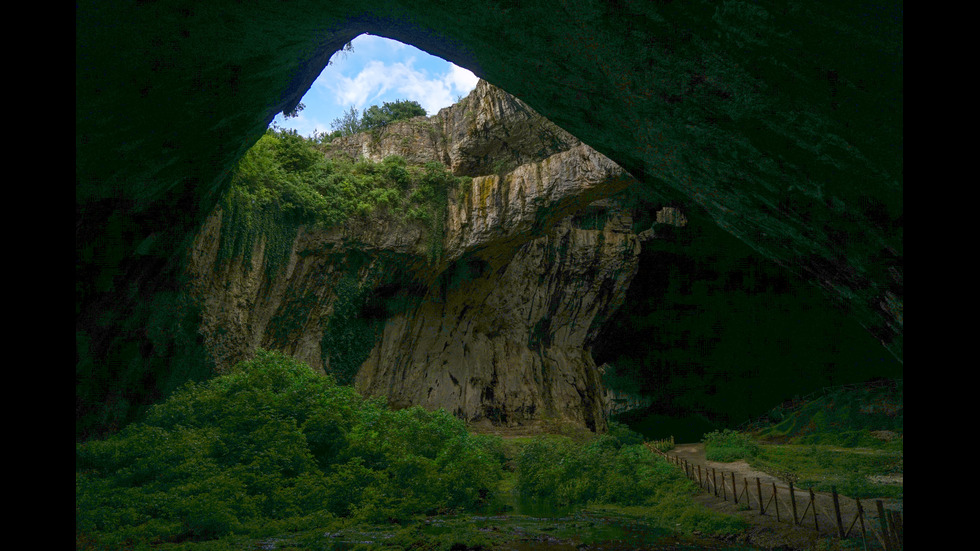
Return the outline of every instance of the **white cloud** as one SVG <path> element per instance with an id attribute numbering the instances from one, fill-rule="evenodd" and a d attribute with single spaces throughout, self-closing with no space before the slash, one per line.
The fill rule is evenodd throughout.
<path id="1" fill-rule="evenodd" d="M 410 57 L 401 62 L 387 63 L 375 60 L 369 62 L 353 77 L 340 75 L 322 84 L 331 90 L 338 105 L 348 107 L 353 105 L 359 109 L 395 99 L 405 99 L 417 101 L 431 115 L 453 103 L 457 95 L 467 95 L 479 80 L 469 71 L 450 64 L 448 71 L 443 76 L 430 76 L 428 72 L 414 67 L 415 57 Z"/>
<path id="2" fill-rule="evenodd" d="M 454 88 L 459 94 L 466 95 L 475 88 L 479 78 L 470 71 L 450 63 L 450 70 L 445 79 L 448 85 Z"/>

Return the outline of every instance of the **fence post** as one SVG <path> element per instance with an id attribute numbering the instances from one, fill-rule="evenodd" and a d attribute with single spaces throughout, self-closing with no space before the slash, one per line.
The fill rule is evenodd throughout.
<path id="1" fill-rule="evenodd" d="M 732 484 L 733 490 L 733 499 L 735 504 L 739 503 L 738 502 L 738 498 L 737 485 L 734 471 L 731 475 Z"/>
<path id="2" fill-rule="evenodd" d="M 846 536 L 843 534 L 845 534 L 842 522 L 838 494 L 836 490 L 836 486 L 832 485 L 831 488 L 836 520 L 839 534 L 842 539 Z"/>
<path id="3" fill-rule="evenodd" d="M 772 483 L 773 491 L 773 498 L 775 506 L 777 522 L 781 520 L 780 517 L 777 488 L 775 482 Z"/>
<path id="4" fill-rule="evenodd" d="M 726 502 L 727 500 L 727 488 L 725 480 L 725 471 L 722 471 L 722 480 L 723 498 Z"/>
<path id="5" fill-rule="evenodd" d="M 887 521 L 883 505 L 881 500 L 876 500 L 876 506 L 879 517 L 879 521 L 882 533 L 882 538 L 886 551 L 891 551 L 892 547 L 891 540 L 888 528 Z"/>
<path id="6" fill-rule="evenodd" d="M 793 483 L 789 481 L 789 488 L 792 508 L 793 516 L 793 522 L 795 526 L 799 524 L 797 513 L 797 508 L 795 500 L 795 495 Z"/>
<path id="7" fill-rule="evenodd" d="M 757 492 L 759 503 L 760 511 L 760 515 L 764 515 L 765 513 L 764 505 L 762 496 L 761 485 L 760 477 L 756 477 L 757 483 Z"/>
<path id="8" fill-rule="evenodd" d="M 746 498 L 747 505 L 751 507 L 751 502 L 750 495 L 747 478 L 743 477 L 743 485 Z"/>
<path id="9" fill-rule="evenodd" d="M 718 496 L 717 487 L 717 472 L 715 468 L 712 468 L 712 483 L 714 496 L 716 497 Z"/>
<path id="10" fill-rule="evenodd" d="M 859 499 L 857 499 L 857 508 L 860 521 L 861 528 L 862 534 L 862 538 L 866 545 L 866 532 L 864 520 L 864 515 L 863 508 Z"/>
<path id="11" fill-rule="evenodd" d="M 896 543 L 899 548 L 903 548 L 903 525 L 900 512 L 888 510 L 889 521 L 891 526 L 892 534 L 894 537 L 893 541 Z"/>
<path id="12" fill-rule="evenodd" d="M 817 516 L 817 511 L 815 501 L 815 496 L 812 487 L 808 489 L 813 512 L 814 524 L 815 530 L 819 531 Z"/>
<path id="13" fill-rule="evenodd" d="M 701 466 L 699 463 L 697 466 L 697 474 L 699 489 L 703 488 L 702 487 L 702 479 Z"/>

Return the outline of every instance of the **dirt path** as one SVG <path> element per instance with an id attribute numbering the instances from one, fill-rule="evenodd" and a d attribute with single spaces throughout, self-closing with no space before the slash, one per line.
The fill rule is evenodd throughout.
<path id="1" fill-rule="evenodd" d="M 677 445 L 666 455 L 677 460 L 686 461 L 694 480 L 698 483 L 697 466 L 701 467 L 702 492 L 696 500 L 713 510 L 737 515 L 746 520 L 752 527 L 740 542 L 764 548 L 790 547 L 796 549 L 812 549 L 819 541 L 838 535 L 835 509 L 831 493 L 814 492 L 817 515 L 815 529 L 809 491 L 794 488 L 798 517 L 803 521 L 794 526 L 789 484 L 770 474 L 756 470 L 743 461 L 725 463 L 706 460 L 703 443 Z M 880 528 L 875 499 L 862 499 L 861 504 L 865 514 L 865 527 L 868 532 L 869 546 L 876 537 L 870 532 Z M 848 529 L 857 516 L 857 501 L 844 496 L 838 497 L 843 528 Z M 902 511 L 902 500 L 882 499 L 884 509 Z M 851 535 L 862 533 L 859 520 L 851 530 Z M 762 504 L 766 506 L 766 514 L 760 514 L 759 492 L 761 488 Z M 739 496 L 737 505 L 733 499 L 733 480 Z M 777 499 L 772 499 L 774 487 Z M 777 503 L 779 516 L 777 521 Z"/>

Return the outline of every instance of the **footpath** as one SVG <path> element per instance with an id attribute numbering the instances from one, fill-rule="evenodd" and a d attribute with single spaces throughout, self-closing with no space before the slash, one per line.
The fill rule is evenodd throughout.
<path id="1" fill-rule="evenodd" d="M 862 522 L 868 549 L 901 550 L 902 528 L 902 500 L 890 499 L 860 499 L 860 505 L 864 515 L 858 516 L 858 501 L 838 494 L 836 509 L 833 494 L 824 492 L 812 492 L 814 500 L 812 504 L 809 490 L 794 487 L 791 495 L 790 484 L 768 473 L 755 470 L 744 461 L 726 463 L 706 461 L 703 443 L 678 444 L 664 456 L 703 488 L 696 500 L 710 509 L 739 516 L 752 526 L 738 542 L 769 549 L 812 549 L 829 538 L 840 538 L 841 525 L 849 539 L 862 540 Z M 879 502 L 885 514 L 888 538 L 884 537 L 878 509 Z M 797 524 L 794 524 L 793 500 L 795 501 Z M 841 522 L 837 522 L 838 510 Z"/>

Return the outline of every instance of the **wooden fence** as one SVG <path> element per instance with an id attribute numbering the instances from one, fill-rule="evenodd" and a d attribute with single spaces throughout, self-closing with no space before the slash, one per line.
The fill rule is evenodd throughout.
<path id="1" fill-rule="evenodd" d="M 903 516 L 900 511 L 886 510 L 881 500 L 875 500 L 876 515 L 866 510 L 860 499 L 852 499 L 838 494 L 834 485 L 830 495 L 815 493 L 812 488 L 799 490 L 790 482 L 787 487 L 778 487 L 775 482 L 763 484 L 757 476 L 753 485 L 745 476 L 739 484 L 736 474 L 692 463 L 675 455 L 666 454 L 648 441 L 647 447 L 684 471 L 685 475 L 697 484 L 700 489 L 726 501 L 730 499 L 737 504 L 741 503 L 752 509 L 757 509 L 760 515 L 774 515 L 777 522 L 791 522 L 797 526 L 808 526 L 819 532 L 830 533 L 843 539 L 860 532 L 866 549 L 870 533 L 886 551 L 896 551 L 904 548 Z M 817 498 L 832 501 L 833 514 L 829 513 Z M 852 516 L 849 522 L 845 521 L 848 511 Z"/>
<path id="2" fill-rule="evenodd" d="M 651 441 L 646 442 L 647 446 L 651 446 L 654 451 L 663 455 L 665 451 L 673 449 L 675 445 L 675 441 L 672 435 L 667 439 Z"/>

